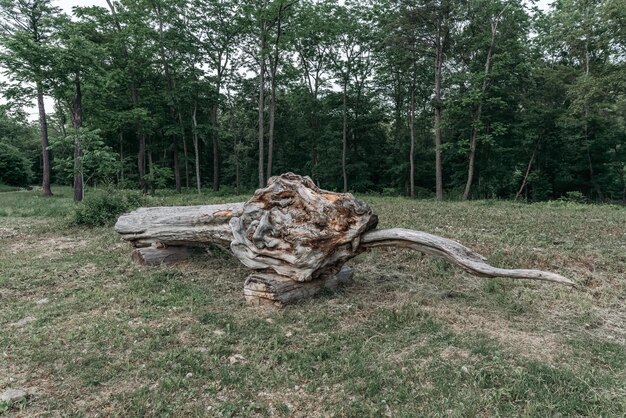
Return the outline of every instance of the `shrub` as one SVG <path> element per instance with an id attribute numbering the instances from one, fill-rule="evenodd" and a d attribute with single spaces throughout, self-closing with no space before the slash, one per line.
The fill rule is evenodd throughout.
<path id="1" fill-rule="evenodd" d="M 576 191 L 567 191 L 564 196 L 559 199 L 567 202 L 580 203 L 586 203 L 588 202 L 586 197 L 582 192 Z"/>
<path id="2" fill-rule="evenodd" d="M 110 188 L 94 191 L 86 196 L 83 202 L 76 207 L 74 222 L 78 225 L 95 226 L 110 225 L 122 214 L 131 210 L 135 209 L 144 203 L 144 199 L 141 193 L 133 191 L 123 191 Z"/>
<path id="3" fill-rule="evenodd" d="M 144 178 L 151 192 L 151 194 L 155 194 L 156 189 L 162 189 L 166 187 L 173 177 L 173 173 L 171 169 L 166 167 L 161 167 L 155 164 L 150 168 L 150 172 L 146 174 Z"/>
<path id="4" fill-rule="evenodd" d="M 18 148 L 8 144 L 0 142 L 0 182 L 10 186 L 15 186 L 24 187 L 29 185 L 32 180 L 33 174 L 31 168 L 31 163 Z"/>
<path id="5" fill-rule="evenodd" d="M 415 190 L 417 199 L 418 198 L 431 198 L 435 197 L 435 193 L 431 190 L 423 187 L 416 186 L 416 190 Z"/>
<path id="6" fill-rule="evenodd" d="M 380 193 L 381 196 L 386 197 L 398 196 L 402 194 L 400 192 L 398 189 L 391 187 L 384 187 Z"/>
<path id="7" fill-rule="evenodd" d="M 94 183 L 107 182 L 114 178 L 120 167 L 117 155 L 112 148 L 106 145 L 104 141 L 100 136 L 99 130 L 92 130 L 81 128 L 77 134 L 80 138 L 82 155 L 81 159 L 83 175 L 86 180 Z M 54 154 L 53 165 L 57 178 L 58 178 L 71 184 L 75 173 L 74 160 L 74 142 L 76 133 L 73 130 L 73 133 L 64 137 L 51 137 L 51 142 L 50 146 Z"/>

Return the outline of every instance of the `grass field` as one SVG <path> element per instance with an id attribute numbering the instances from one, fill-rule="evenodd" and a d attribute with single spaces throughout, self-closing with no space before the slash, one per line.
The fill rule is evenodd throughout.
<path id="1" fill-rule="evenodd" d="M 491 264 L 555 270 L 577 281 L 575 289 L 543 283 L 472 277 L 440 260 L 397 249 L 371 251 L 350 262 L 356 273 L 352 284 L 281 310 L 247 307 L 241 291 L 247 270 L 223 251 L 178 267 L 140 268 L 130 263 L 130 248 L 109 228 L 81 229 L 70 224 L 73 207 L 70 189 L 55 188 L 56 196 L 46 200 L 31 192 L 0 192 L 0 393 L 9 388 L 29 390 L 30 397 L 15 404 L 0 403 L 0 415 L 43 416 L 323 416 L 367 417 L 372 416 L 537 416 L 625 416 L 626 407 L 626 207 L 581 205 L 561 202 L 534 204 L 489 201 L 440 203 L 399 198 L 363 196 L 381 218 L 381 227 L 411 227 L 455 239 L 487 255 Z M 150 198 L 153 205 L 235 201 L 245 198 L 188 195 Z"/>

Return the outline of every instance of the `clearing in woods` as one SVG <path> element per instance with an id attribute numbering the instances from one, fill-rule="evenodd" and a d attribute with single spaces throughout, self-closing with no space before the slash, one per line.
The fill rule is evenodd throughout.
<path id="1" fill-rule="evenodd" d="M 433 201 L 361 195 L 381 218 L 381 227 L 408 227 L 455 239 L 488 256 L 489 261 L 497 266 L 537 268 L 559 272 L 579 283 L 576 289 L 544 283 L 472 277 L 444 261 L 397 249 L 374 250 L 348 263 L 355 269 L 354 283 L 282 310 L 253 308 L 245 305 L 241 288 L 248 271 L 233 257 L 215 247 L 208 256 L 177 267 L 141 268 L 131 264 L 128 247 L 110 227 L 89 229 L 71 226 L 71 189 L 56 188 L 54 198 L 43 199 L 32 192 L 0 193 L 0 394 L 9 389 L 25 389 L 30 396 L 18 402 L 0 402 L 0 414 L 27 416 L 46 414 L 109 416 L 171 415 L 176 416 L 469 416 L 550 416 L 559 415 L 624 416 L 626 410 L 626 208 L 560 202 L 531 204 L 491 201 L 437 203 Z M 223 197 L 182 195 L 149 198 L 152 205 L 216 203 L 245 200 L 242 196 Z"/>

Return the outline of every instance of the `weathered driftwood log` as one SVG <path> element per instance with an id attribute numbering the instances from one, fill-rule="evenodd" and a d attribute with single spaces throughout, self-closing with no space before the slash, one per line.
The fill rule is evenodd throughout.
<path id="1" fill-rule="evenodd" d="M 229 224 L 231 218 L 240 214 L 243 209 L 244 203 L 230 203 L 217 205 L 161 207 L 141 208 L 131 213 L 120 216 L 114 229 L 135 247 L 148 247 L 152 245 L 163 246 L 186 246 L 211 243 L 221 244 L 228 247 L 233 239 Z"/>
<path id="2" fill-rule="evenodd" d="M 362 248 L 389 247 L 396 247 L 413 249 L 428 255 L 432 255 L 444 258 L 471 274 L 482 277 L 507 277 L 517 279 L 530 279 L 555 282 L 573 286 L 572 281 L 558 274 L 539 270 L 521 269 L 503 269 L 494 267 L 486 263 L 486 258 L 455 241 L 423 232 L 399 228 L 391 228 L 393 229 L 374 230 L 363 235 L 361 242 Z"/>
<path id="3" fill-rule="evenodd" d="M 388 246 L 407 248 L 446 259 L 472 274 L 485 277 L 506 277 L 549 281 L 570 285 L 574 283 L 559 274 L 535 270 L 503 269 L 490 266 L 481 255 L 454 241 L 426 233 L 404 229 L 376 230 L 377 218 L 368 205 L 349 195 L 320 190 L 310 178 L 288 173 L 270 179 L 267 187 L 258 190 L 248 202 L 220 205 L 185 207 L 143 208 L 119 218 L 115 229 L 136 247 L 153 247 L 138 254 L 145 259 L 157 260 L 159 256 L 165 256 L 164 248 L 209 244 L 228 245 L 235 256 L 245 265 L 255 271 L 245 283 L 244 293 L 248 302 L 285 304 L 312 294 L 339 281 L 338 274 L 347 260 L 370 248 Z"/>

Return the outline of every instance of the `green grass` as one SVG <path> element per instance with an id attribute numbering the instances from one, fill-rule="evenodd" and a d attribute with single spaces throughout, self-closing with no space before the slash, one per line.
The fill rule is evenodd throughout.
<path id="1" fill-rule="evenodd" d="M 51 197 L 43 197 L 39 192 L 33 191 L 11 191 L 0 193 L 0 218 L 25 218 L 29 217 L 50 218 L 59 218 L 68 216 L 73 204 L 72 201 L 72 190 L 68 187 L 55 187 L 54 190 L 55 195 Z"/>
<path id="2" fill-rule="evenodd" d="M 21 190 L 21 188 L 20 187 L 10 186 L 0 183 L 0 193 L 7 192 L 12 192 Z"/>
<path id="3" fill-rule="evenodd" d="M 129 262 L 130 247 L 122 243 L 111 228 L 80 228 L 71 226 L 71 190 L 56 187 L 54 198 L 44 199 L 29 191 L 0 194 L 0 392 L 7 388 L 28 388 L 33 395 L 18 405 L 0 405 L 0 414 L 92 416 L 462 416 L 624 416 L 626 412 L 626 208 L 559 203 L 525 204 L 491 201 L 437 203 L 399 198 L 364 196 L 381 218 L 381 227 L 404 227 L 418 229 L 456 239 L 486 255 L 492 264 L 556 270 L 578 282 L 574 290 L 543 283 L 474 278 L 440 260 L 397 249 L 371 251 L 353 260 L 355 283 L 278 311 L 247 307 L 241 292 L 247 270 L 223 251 L 179 267 L 140 268 Z M 183 194 L 150 197 L 150 204 L 195 204 L 242 200 L 246 197 Z M 29 315 L 36 320 L 20 329 L 11 325 Z"/>

